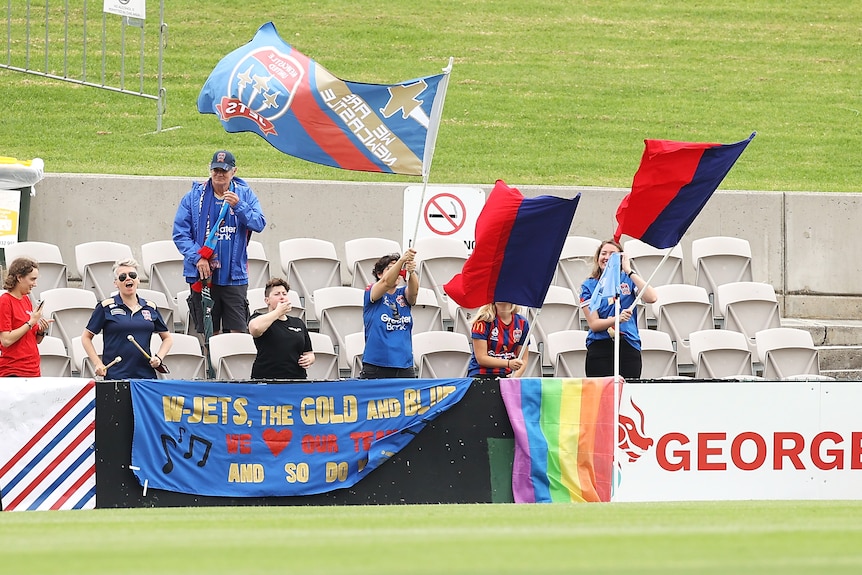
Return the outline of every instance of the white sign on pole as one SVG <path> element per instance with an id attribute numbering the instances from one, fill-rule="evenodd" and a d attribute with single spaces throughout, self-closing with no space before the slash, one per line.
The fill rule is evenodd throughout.
<path id="1" fill-rule="evenodd" d="M 103 12 L 131 18 L 141 19 L 142 20 L 146 18 L 146 0 L 104 0 L 103 7 Z"/>
<path id="2" fill-rule="evenodd" d="M 20 196 L 21 192 L 18 190 L 0 190 L 0 247 L 4 247 L 18 243 L 18 238 L 20 207 Z"/>
<path id="3" fill-rule="evenodd" d="M 478 216 L 485 204 L 485 192 L 479 188 L 448 186 L 427 186 L 423 195 L 423 186 L 408 186 L 404 192 L 403 246 L 408 247 L 413 245 L 413 240 L 429 237 L 449 237 L 463 240 L 471 254 L 475 244 L 475 227 Z"/>

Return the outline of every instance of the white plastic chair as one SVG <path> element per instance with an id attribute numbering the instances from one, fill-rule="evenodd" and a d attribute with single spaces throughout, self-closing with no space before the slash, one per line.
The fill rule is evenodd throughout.
<path id="1" fill-rule="evenodd" d="M 587 332 L 581 330 L 572 329 L 549 333 L 545 344 L 546 364 L 553 366 L 554 378 L 585 378 L 585 364 L 587 348 L 586 344 Z"/>
<path id="2" fill-rule="evenodd" d="M 683 273 L 683 252 L 681 246 L 677 245 L 672 248 L 658 249 L 640 240 L 632 239 L 624 242 L 624 251 L 628 256 L 633 267 L 646 282 L 652 276 L 651 286 L 655 287 L 670 284 L 684 284 Z M 658 268 L 668 251 L 670 254 L 667 260 Z"/>
<path id="3" fill-rule="evenodd" d="M 72 337 L 70 355 L 73 363 L 73 371 L 77 372 L 82 377 L 94 378 L 95 374 L 94 367 L 90 361 L 85 351 L 81 342 L 82 336 Z M 93 336 L 92 342 L 97 354 L 101 357 L 103 350 L 103 338 L 101 332 Z"/>
<path id="4" fill-rule="evenodd" d="M 172 337 L 172 346 L 164 360 L 170 370 L 170 374 L 163 374 L 164 378 L 190 380 L 207 378 L 207 368 L 206 359 L 203 353 L 200 340 L 196 336 L 178 333 L 174 333 Z M 151 342 L 151 349 L 157 350 L 161 340 L 155 333 L 156 343 Z"/>
<path id="5" fill-rule="evenodd" d="M 397 241 L 383 238 L 366 237 L 346 241 L 344 245 L 345 251 L 345 261 L 347 269 L 352 277 L 351 286 L 362 289 L 375 282 L 372 272 L 374 263 L 386 254 L 401 253 L 401 246 Z"/>
<path id="6" fill-rule="evenodd" d="M 558 286 L 567 287 L 578 296 L 583 282 L 591 273 L 596 253 L 602 242 L 595 238 L 580 236 L 567 236 L 557 266 L 553 284 Z"/>
<path id="7" fill-rule="evenodd" d="M 673 377 L 679 376 L 676 354 L 670 335 L 666 332 L 649 329 L 639 329 L 639 336 L 641 340 L 642 379 L 653 379 Z"/>
<path id="8" fill-rule="evenodd" d="M 695 284 L 706 289 L 713 304 L 713 313 L 716 318 L 722 318 L 720 306 L 714 301 L 718 286 L 734 282 L 753 282 L 752 271 L 752 257 L 750 244 L 747 240 L 733 237 L 714 236 L 692 240 L 692 262 L 696 273 Z"/>
<path id="9" fill-rule="evenodd" d="M 344 341 L 345 354 L 348 359 L 350 370 L 350 377 L 357 378 L 360 376 L 362 369 L 362 356 L 364 352 L 365 342 L 364 332 L 358 332 L 345 335 Z"/>
<path id="10" fill-rule="evenodd" d="M 302 305 L 306 312 L 306 317 L 310 320 L 316 320 L 313 295 L 314 291 L 321 288 L 341 285 L 340 263 L 333 243 L 325 240 L 310 238 L 294 238 L 281 241 L 279 245 L 279 250 L 281 266 L 289 285 L 299 294 Z"/>
<path id="11" fill-rule="evenodd" d="M 332 341 L 327 335 L 315 332 L 309 332 L 313 351 L 315 355 L 315 361 L 307 370 L 307 379 L 311 380 L 330 381 L 335 381 L 339 379 L 339 375 L 338 356 L 335 351 Z"/>
<path id="12" fill-rule="evenodd" d="M 752 361 L 752 356 L 748 346 L 747 338 L 741 333 L 733 331 L 710 329 L 689 333 L 689 339 L 692 357 L 695 367 L 694 378 L 699 379 L 722 379 L 727 378 L 750 377 L 754 375 Z"/>
<path id="13" fill-rule="evenodd" d="M 565 287 L 550 285 L 542 307 L 536 315 L 530 330 L 535 336 L 540 351 L 544 352 L 544 348 L 551 333 L 570 330 L 580 330 L 581 326 L 580 315 L 580 306 L 577 298 L 571 290 Z M 549 354 L 543 354 L 543 361 L 550 362 Z M 550 367 L 554 363 L 545 363 Z"/>
<path id="14" fill-rule="evenodd" d="M 446 305 L 452 325 L 452 331 L 455 333 L 461 333 L 470 339 L 472 336 L 472 327 L 477 312 L 479 308 L 463 308 L 451 299 L 447 299 Z"/>
<path id="15" fill-rule="evenodd" d="M 472 353 L 468 338 L 462 334 L 444 331 L 432 331 L 413 335 L 413 344 L 414 362 L 417 367 L 417 374 L 419 378 L 451 378 L 466 377 Z"/>
<path id="16" fill-rule="evenodd" d="M 691 332 L 714 328 L 711 303 L 705 289 L 701 287 L 684 284 L 670 284 L 656 287 L 657 301 L 651 304 L 656 321 L 656 329 L 668 333 L 674 343 L 677 354 L 677 361 L 681 372 L 689 369 L 693 371 L 694 367 L 688 340 L 688 336 Z"/>
<path id="17" fill-rule="evenodd" d="M 252 336 L 247 333 L 222 333 L 211 336 L 209 340 L 209 347 L 210 359 L 216 373 L 216 379 L 223 380 L 250 380 L 252 368 L 257 352 Z"/>
<path id="18" fill-rule="evenodd" d="M 806 330 L 780 327 L 759 331 L 755 335 L 758 357 L 763 366 L 763 378 L 769 380 L 781 380 L 809 376 L 820 376 L 819 354 L 814 344 L 811 334 Z"/>
<path id="19" fill-rule="evenodd" d="M 350 365 L 344 349 L 344 338 L 347 334 L 360 332 L 364 332 L 363 311 L 364 290 L 357 288 L 340 286 L 315 289 L 314 296 L 315 311 L 319 322 L 319 333 L 329 336 L 339 357 L 339 369 L 349 369 Z"/>
<path id="20" fill-rule="evenodd" d="M 769 284 L 753 282 L 734 282 L 718 286 L 714 301 L 720 305 L 720 313 L 724 318 L 723 329 L 737 331 L 745 335 L 753 357 L 757 357 L 755 334 L 759 331 L 781 327 L 779 304 L 773 287 Z"/>
<path id="21" fill-rule="evenodd" d="M 441 311 L 444 315 L 444 320 L 449 319 L 448 310 L 448 298 L 443 289 L 444 284 L 448 283 L 454 276 L 460 273 L 468 257 L 468 250 L 463 240 L 445 237 L 429 237 L 417 239 L 416 244 L 416 256 L 420 287 L 430 288 L 434 291 L 441 306 Z"/>
<path id="22" fill-rule="evenodd" d="M 18 257 L 29 257 L 39 263 L 39 273 L 38 284 L 30 293 L 31 300 L 35 305 L 41 298 L 41 293 L 50 289 L 63 288 L 68 287 L 67 267 L 62 257 L 59 247 L 53 244 L 34 241 L 26 241 L 4 246 L 5 258 L 7 266 Z"/>
<path id="23" fill-rule="evenodd" d="M 106 298 L 115 288 L 112 268 L 115 262 L 133 258 L 132 250 L 129 245 L 121 243 L 108 241 L 94 241 L 80 244 L 75 246 L 77 268 L 82 280 L 82 287 L 93 292 L 100 301 Z"/>
<path id="24" fill-rule="evenodd" d="M 45 336 L 38 345 L 40 360 L 40 371 L 42 377 L 71 377 L 72 373 L 72 360 L 70 355 L 67 351 L 62 339 L 55 337 Z"/>
<path id="25" fill-rule="evenodd" d="M 264 287 L 271 277 L 271 271 L 270 263 L 262 243 L 252 239 L 248 244 L 247 249 L 248 273 L 248 289 Z"/>
<path id="26" fill-rule="evenodd" d="M 62 339 L 67 351 L 71 352 L 71 340 L 83 332 L 98 302 L 94 293 L 90 291 L 76 288 L 58 288 L 42 292 L 43 308 L 42 312 L 44 318 L 54 318 L 49 327 L 48 334 Z"/>
<path id="27" fill-rule="evenodd" d="M 183 265 L 184 261 L 183 257 L 172 240 L 158 240 L 141 244 L 142 266 L 149 278 L 149 289 L 163 293 L 173 309 L 177 310 L 177 294 L 181 291 L 189 289 L 184 276 Z"/>
<path id="28" fill-rule="evenodd" d="M 442 311 L 434 291 L 428 288 L 421 288 L 420 286 L 417 296 L 416 304 L 411 307 L 411 314 L 413 322 L 413 334 L 429 331 L 443 331 L 444 327 L 442 317 Z"/>
<path id="29" fill-rule="evenodd" d="M 532 333 L 528 334 L 528 354 L 522 356 L 527 359 L 527 367 L 521 376 L 523 378 L 540 378 L 544 376 L 542 357 L 538 344 Z"/>
<path id="30" fill-rule="evenodd" d="M 665 249 L 659 249 L 637 239 L 625 241 L 624 251 L 628 256 L 632 264 L 633 270 L 637 272 L 645 281 L 650 280 L 650 285 L 654 287 L 671 284 L 685 284 L 683 277 L 683 251 L 680 245 Z M 656 322 L 651 306 L 644 305 L 646 326 L 653 327 Z M 670 253 L 667 260 L 661 263 L 666 253 Z"/>

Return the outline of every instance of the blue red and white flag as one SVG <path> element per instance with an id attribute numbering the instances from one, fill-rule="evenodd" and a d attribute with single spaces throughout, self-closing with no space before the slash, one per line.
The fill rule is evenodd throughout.
<path id="1" fill-rule="evenodd" d="M 645 147 L 640 166 L 634 177 L 631 191 L 622 201 L 617 210 L 616 217 L 618 226 L 614 236 L 617 241 L 624 234 L 660 249 L 671 248 L 677 244 L 750 142 L 757 133 L 752 133 L 748 139 L 733 144 L 693 143 L 664 140 L 645 140 Z"/>
<path id="2" fill-rule="evenodd" d="M 444 73 L 388 85 L 361 83 L 341 80 L 282 40 L 270 21 L 260 27 L 252 41 L 224 57 L 215 67 L 201 90 L 197 103 L 199 113 L 216 114 L 227 132 L 255 132 L 281 152 L 312 162 L 348 170 L 427 176 L 448 81 L 448 68 Z"/>
<path id="3" fill-rule="evenodd" d="M 498 180 L 476 222 L 474 250 L 464 265 L 461 272 L 444 285 L 444 291 L 457 303 L 464 308 L 475 308 L 493 302 L 506 302 L 536 308 L 542 306 L 553 277 L 580 198 L 580 194 L 571 199 L 549 196 L 526 198 L 517 190 Z"/>

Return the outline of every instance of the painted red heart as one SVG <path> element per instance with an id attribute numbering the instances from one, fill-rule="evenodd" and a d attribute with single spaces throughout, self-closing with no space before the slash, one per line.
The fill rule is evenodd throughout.
<path id="1" fill-rule="evenodd" d="M 262 436 L 266 444 L 274 456 L 278 456 L 289 444 L 292 438 L 292 431 L 288 429 L 277 430 L 273 429 L 267 429 L 263 431 Z"/>

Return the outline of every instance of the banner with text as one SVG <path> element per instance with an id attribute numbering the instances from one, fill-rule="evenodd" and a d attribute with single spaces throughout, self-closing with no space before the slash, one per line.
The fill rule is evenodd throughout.
<path id="1" fill-rule="evenodd" d="M 146 487 L 199 495 L 245 497 L 309 495 L 350 487 L 406 445 L 430 421 L 457 403 L 465 394 L 472 380 L 466 379 L 415 379 L 358 380 L 305 384 L 260 385 L 154 380 L 132 380 L 131 389 L 134 423 L 131 467 L 140 483 Z"/>

